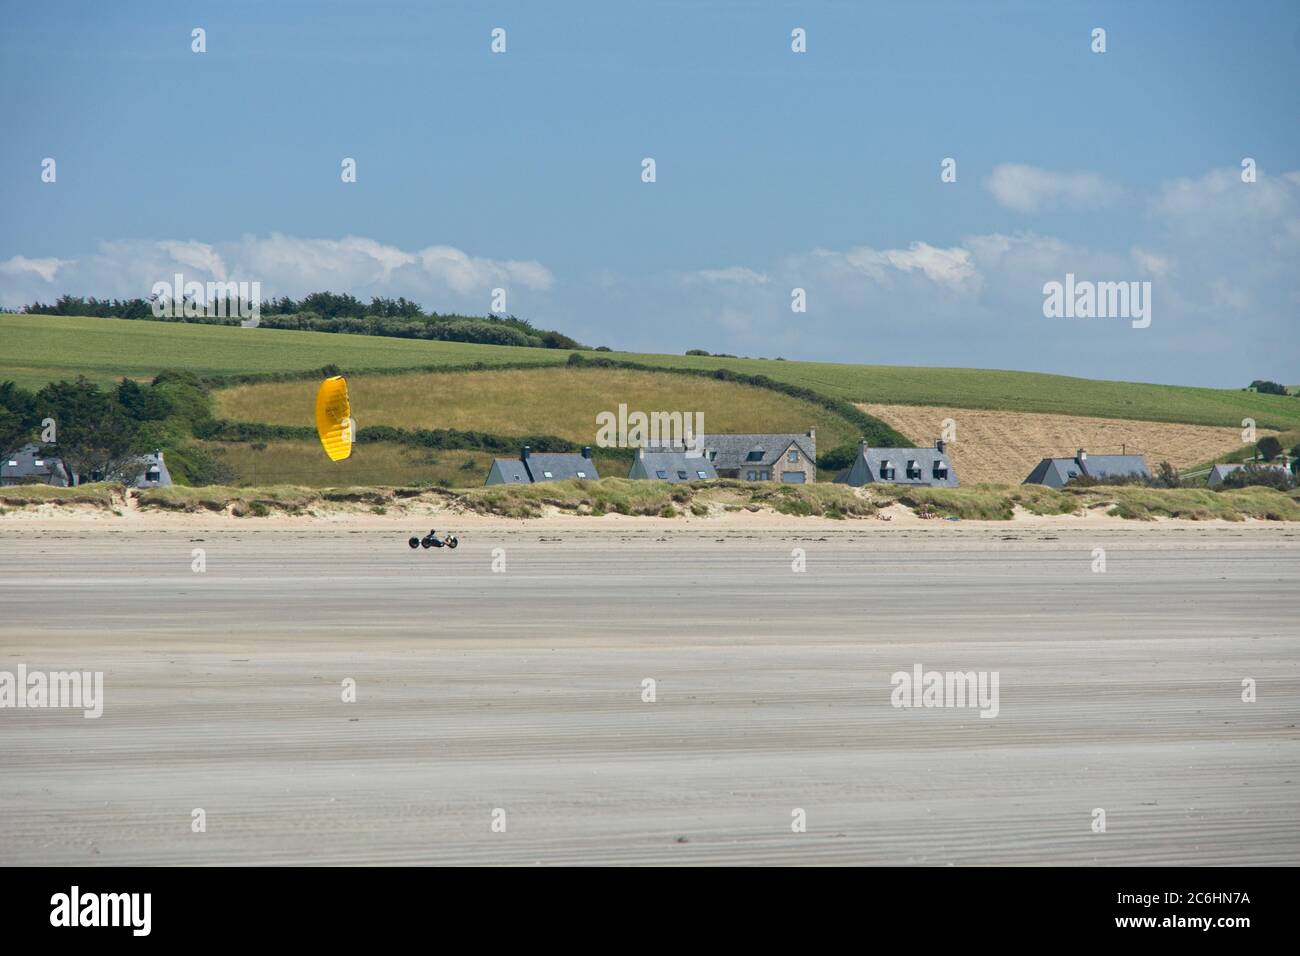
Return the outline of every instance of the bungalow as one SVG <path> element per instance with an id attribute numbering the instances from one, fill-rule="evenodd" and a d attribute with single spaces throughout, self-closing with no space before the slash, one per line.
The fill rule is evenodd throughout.
<path id="1" fill-rule="evenodd" d="M 1074 458 L 1044 458 L 1021 484 L 1037 484 L 1055 488 L 1062 487 L 1082 475 L 1097 480 L 1126 477 L 1136 477 L 1148 481 L 1152 476 L 1144 455 L 1090 455 L 1082 449 L 1078 449 Z"/>
<path id="2" fill-rule="evenodd" d="M 1208 486 L 1215 487 L 1221 485 L 1227 476 L 1247 466 L 1246 464 L 1217 464 L 1212 467 L 1208 477 Z M 1290 474 L 1284 465 L 1256 463 L 1248 463 L 1256 468 L 1279 472 L 1284 475 Z"/>
<path id="3" fill-rule="evenodd" d="M 702 435 L 696 441 L 703 449 L 705 458 L 713 465 L 717 477 L 741 479 L 751 481 L 779 481 L 787 483 L 811 483 L 816 481 L 816 447 L 815 428 L 810 428 L 806 433 L 766 434 Z"/>
<path id="4" fill-rule="evenodd" d="M 661 480 L 673 483 L 683 483 L 691 481 L 716 479 L 718 475 L 713 463 L 705 455 L 692 455 L 681 449 L 675 450 L 657 447 L 643 448 L 639 449 L 628 476 L 631 480 Z"/>
<path id="5" fill-rule="evenodd" d="M 599 479 L 598 474 L 591 456 L 591 447 L 584 447 L 581 454 L 569 453 L 532 453 L 529 446 L 524 446 L 518 459 L 495 458 L 484 485 L 507 484 L 523 484 L 572 479 Z"/>
<path id="6" fill-rule="evenodd" d="M 40 444 L 27 444 L 0 457 L 0 486 L 8 486 L 28 484 L 42 484 L 60 487 L 68 487 L 72 482 L 60 458 L 44 453 Z"/>
<path id="7" fill-rule="evenodd" d="M 871 448 L 864 438 L 859 444 L 858 454 L 852 465 L 836 478 L 836 482 L 858 487 L 875 482 L 914 486 L 939 487 L 957 487 L 959 483 L 944 441 L 939 438 L 933 448 Z"/>

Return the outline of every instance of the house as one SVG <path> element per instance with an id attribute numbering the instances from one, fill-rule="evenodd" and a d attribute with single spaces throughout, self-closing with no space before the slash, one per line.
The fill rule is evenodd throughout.
<path id="1" fill-rule="evenodd" d="M 1226 477 L 1236 471 L 1248 465 L 1244 464 L 1217 464 L 1212 467 L 1208 477 L 1208 486 L 1215 487 L 1221 485 Z M 1265 469 L 1278 472 L 1285 475 L 1290 474 L 1285 466 L 1273 464 L 1255 463 L 1248 463 L 1259 469 Z"/>
<path id="2" fill-rule="evenodd" d="M 661 480 L 673 483 L 716 479 L 718 474 L 713 464 L 706 455 L 690 454 L 681 448 L 675 450 L 665 447 L 639 448 L 628 476 L 632 480 Z"/>
<path id="3" fill-rule="evenodd" d="M 1044 458 L 1022 483 L 1043 485 L 1059 489 L 1076 478 L 1084 476 L 1097 480 L 1133 476 L 1148 480 L 1152 477 L 1149 467 L 1143 455 L 1090 455 L 1082 449 L 1078 449 L 1074 458 Z"/>
<path id="4" fill-rule="evenodd" d="M 495 458 L 484 485 L 507 484 L 524 484 L 571 479 L 599 479 L 598 474 L 591 456 L 591 447 L 584 447 L 581 454 L 571 453 L 532 453 L 529 446 L 524 446 L 518 459 Z"/>
<path id="5" fill-rule="evenodd" d="M 130 484 L 137 488 L 150 488 L 171 486 L 173 482 L 164 460 L 164 455 L 160 449 L 140 457 L 137 462 L 142 466 L 140 473 Z"/>
<path id="6" fill-rule="evenodd" d="M 816 447 L 815 428 L 810 428 L 806 433 L 768 434 L 703 435 L 695 440 L 715 469 L 717 477 L 741 479 L 751 481 L 779 481 L 787 483 L 811 483 L 816 481 Z"/>
<path id="7" fill-rule="evenodd" d="M 940 438 L 932 448 L 871 448 L 865 440 L 860 442 L 857 456 L 852 465 L 837 477 L 836 482 L 859 487 L 873 482 L 932 487 L 957 487 L 959 483 L 944 441 Z"/>
<path id="8" fill-rule="evenodd" d="M 42 484 L 68 488 L 72 482 L 60 458 L 44 453 L 40 444 L 27 444 L 0 457 L 0 486 L 8 486 L 28 484 Z"/>
<path id="9" fill-rule="evenodd" d="M 102 480 L 102 476 L 96 473 L 85 476 L 69 471 L 58 456 L 43 453 L 40 445 L 30 444 L 0 459 L 0 485 L 10 485 L 39 483 L 63 487 Z M 131 487 L 148 488 L 171 486 L 173 482 L 160 449 L 136 458 L 124 470 L 133 476 L 123 482 Z"/>

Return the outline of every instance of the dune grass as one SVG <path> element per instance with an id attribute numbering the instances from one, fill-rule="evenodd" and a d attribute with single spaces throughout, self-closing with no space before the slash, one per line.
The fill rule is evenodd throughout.
<path id="1" fill-rule="evenodd" d="M 493 486 L 458 490 L 423 487 L 351 487 L 312 488 L 294 485 L 173 487 L 126 492 L 120 485 L 101 484 L 63 490 L 40 485 L 0 488 L 0 508 L 19 508 L 54 503 L 117 511 L 127 494 L 135 495 L 142 510 L 227 513 L 240 517 L 321 514 L 339 510 L 384 513 L 390 508 L 429 504 L 508 518 L 537 518 L 550 510 L 575 515 L 689 516 L 702 517 L 737 511 L 774 512 L 791 516 L 848 519 L 870 517 L 886 506 L 898 504 L 924 515 L 972 520 L 1010 521 L 1019 507 L 1036 515 L 1082 515 L 1099 508 L 1116 517 L 1139 521 L 1156 519 L 1300 521 L 1300 489 L 1285 492 L 1259 487 L 1223 491 L 1112 486 L 1057 490 L 1026 486 L 984 485 L 953 489 L 874 485 L 862 490 L 834 484 L 801 485 L 723 480 L 679 484 L 611 478 L 594 481 L 574 480 L 523 486 Z"/>
<path id="2" fill-rule="evenodd" d="M 15 507 L 37 506 L 45 504 L 66 505 L 87 505 L 106 510 L 111 510 L 119 506 L 125 493 L 124 486 L 114 483 L 92 483 L 75 487 L 63 488 L 40 484 L 29 484 L 0 487 L 0 506 Z"/>

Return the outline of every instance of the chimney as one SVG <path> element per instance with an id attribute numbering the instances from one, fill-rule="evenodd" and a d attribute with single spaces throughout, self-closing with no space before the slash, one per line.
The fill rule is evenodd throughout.
<path id="1" fill-rule="evenodd" d="M 945 441 L 941 438 L 940 438 L 935 441 L 935 449 L 938 453 L 943 454 L 946 449 Z"/>
<path id="2" fill-rule="evenodd" d="M 869 446 L 868 441 L 864 436 L 858 443 L 860 452 L 865 452 Z"/>
<path id="3" fill-rule="evenodd" d="M 584 446 L 582 450 L 582 457 L 589 460 L 592 456 L 592 450 L 590 446 Z"/>
<path id="4" fill-rule="evenodd" d="M 811 427 L 807 432 L 807 436 L 815 443 L 815 427 Z"/>
<path id="5" fill-rule="evenodd" d="M 1076 451 L 1076 460 L 1081 463 L 1087 459 L 1087 452 L 1081 448 Z"/>
<path id="6" fill-rule="evenodd" d="M 525 461 L 529 459 L 530 455 L 530 446 L 524 445 L 521 451 L 521 460 Z"/>

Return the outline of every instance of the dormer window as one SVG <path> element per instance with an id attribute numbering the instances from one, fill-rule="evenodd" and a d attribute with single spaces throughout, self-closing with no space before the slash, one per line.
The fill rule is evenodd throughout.
<path id="1" fill-rule="evenodd" d="M 946 479 L 948 475 L 948 470 L 947 463 L 941 460 L 935 460 L 933 467 L 933 477 L 937 479 Z"/>
<path id="2" fill-rule="evenodd" d="M 921 469 L 916 460 L 908 460 L 906 470 L 906 477 L 910 480 L 916 480 L 921 478 Z"/>
<path id="3" fill-rule="evenodd" d="M 894 480 L 896 472 L 893 463 L 887 459 L 883 459 L 880 464 L 880 478 L 883 480 Z"/>

